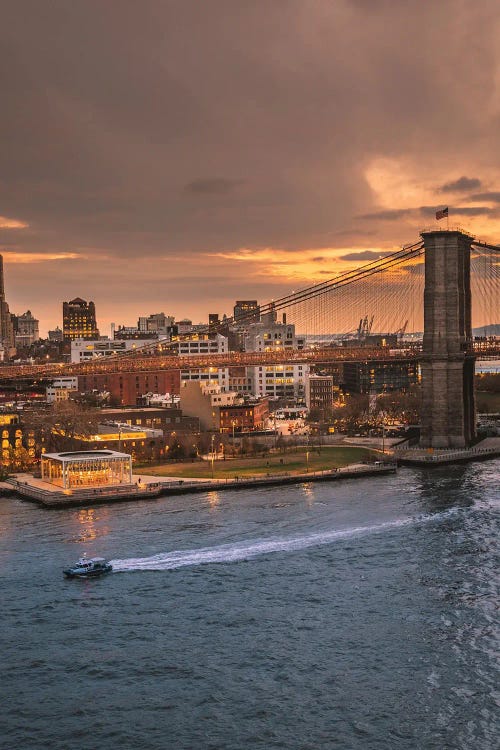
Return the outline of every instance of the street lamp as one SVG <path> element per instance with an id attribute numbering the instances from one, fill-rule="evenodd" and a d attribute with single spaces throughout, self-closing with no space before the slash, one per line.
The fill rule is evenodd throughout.
<path id="1" fill-rule="evenodd" d="M 309 471 L 309 452 L 307 449 L 306 454 L 306 473 L 310 472 Z"/>
<path id="2" fill-rule="evenodd" d="M 215 435 L 212 435 L 211 440 L 211 468 L 212 480 L 214 477 L 214 460 L 215 456 L 214 451 L 214 447 Z"/>

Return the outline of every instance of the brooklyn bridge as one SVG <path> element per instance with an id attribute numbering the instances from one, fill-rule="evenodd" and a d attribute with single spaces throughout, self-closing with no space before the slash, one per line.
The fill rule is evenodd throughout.
<path id="1" fill-rule="evenodd" d="M 171 342 L 156 340 L 146 347 L 79 364 L 7 365 L 0 367 L 0 381 L 3 385 L 47 380 L 64 375 L 93 376 L 115 373 L 157 373 L 196 368 L 214 370 L 224 368 L 305 363 L 316 366 L 353 361 L 416 359 L 421 364 L 423 392 L 422 443 L 438 447 L 468 445 L 474 433 L 474 406 L 473 379 L 475 358 L 499 357 L 500 339 L 488 335 L 487 323 L 496 323 L 500 312 L 500 247 L 479 240 L 460 228 L 446 230 L 432 229 L 422 231 L 419 240 L 353 270 L 341 273 L 323 282 L 305 287 L 260 306 L 260 314 L 276 313 L 294 325 L 308 345 L 290 350 L 268 346 L 265 351 L 232 351 L 222 354 L 183 355 L 173 351 Z M 354 345 L 363 332 L 363 322 L 369 320 L 380 334 L 396 333 L 389 346 L 369 346 L 370 337 L 366 335 L 363 347 Z M 206 333 L 225 333 L 234 322 L 230 317 L 206 328 Z M 423 330 L 423 342 L 409 333 Z"/>

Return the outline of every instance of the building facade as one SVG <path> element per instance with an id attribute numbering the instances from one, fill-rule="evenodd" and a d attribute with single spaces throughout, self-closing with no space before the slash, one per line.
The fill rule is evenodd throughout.
<path id="1" fill-rule="evenodd" d="M 244 338 L 244 351 L 252 352 L 283 351 L 297 349 L 303 349 L 305 345 L 305 341 L 304 337 L 297 337 L 295 330 L 295 325 L 277 321 L 276 313 L 273 311 L 262 316 L 260 322 L 256 323 L 252 323 L 246 327 Z"/>
<path id="2" fill-rule="evenodd" d="M 130 455 L 110 450 L 86 450 L 49 454 L 43 454 L 41 460 L 41 470 L 42 480 L 67 490 L 110 485 L 130 484 L 132 480 L 132 460 Z"/>
<path id="3" fill-rule="evenodd" d="M 256 322 L 259 322 L 260 318 L 260 307 L 258 304 L 257 300 L 236 300 L 233 310 L 233 319 L 235 324 L 244 324 Z"/>
<path id="4" fill-rule="evenodd" d="M 3 260 L 3 256 L 0 254 L 0 343 L 6 355 L 9 356 L 14 353 L 14 345 L 15 347 L 13 325 L 9 308 L 5 298 Z"/>
<path id="5" fill-rule="evenodd" d="M 46 388 L 46 399 L 48 403 L 53 403 L 68 400 L 71 394 L 78 391 L 78 376 L 61 376 L 63 377 L 56 378 L 52 381 L 51 385 Z"/>
<path id="6" fill-rule="evenodd" d="M 154 333 L 162 337 L 169 336 L 174 332 L 175 317 L 169 316 L 162 312 L 160 313 L 155 313 L 148 316 L 139 317 L 137 327 L 139 332 L 150 333 Z"/>
<path id="7" fill-rule="evenodd" d="M 328 412 L 332 408 L 334 396 L 334 380 L 332 375 L 321 375 L 309 374 L 306 380 L 305 398 L 307 409 L 318 410 L 324 413 Z"/>
<path id="8" fill-rule="evenodd" d="M 48 337 L 50 342 L 62 342 L 63 340 L 63 332 L 58 326 L 53 330 L 49 330 L 48 333 Z"/>
<path id="9" fill-rule="evenodd" d="M 109 357 L 118 354 L 132 351 L 152 343 L 149 339 L 142 340 L 134 339 L 112 339 L 103 337 L 97 340 L 93 340 L 81 338 L 75 339 L 71 341 L 71 363 L 80 363 L 90 361 L 95 358 Z"/>
<path id="10" fill-rule="evenodd" d="M 343 384 L 344 390 L 350 393 L 382 393 L 399 390 L 405 390 L 419 382 L 420 372 L 418 363 L 413 360 L 393 361 L 389 360 L 377 360 L 354 362 L 345 362 L 343 368 Z"/>
<path id="11" fill-rule="evenodd" d="M 289 364 L 247 367 L 247 371 L 252 382 L 251 391 L 256 397 L 267 397 L 275 399 L 299 401 L 305 401 L 305 391 L 306 379 L 309 372 L 309 365 L 304 364 Z"/>
<path id="12" fill-rule="evenodd" d="M 236 403 L 231 405 L 221 406 L 219 410 L 219 431 L 231 434 L 245 432 L 260 431 L 265 429 L 269 415 L 269 401 L 266 397 L 261 399 L 247 400 L 241 403 Z"/>
<path id="13" fill-rule="evenodd" d="M 161 393 L 180 394 L 180 374 L 179 370 L 168 371 L 158 370 L 157 371 L 108 373 L 78 376 L 78 389 L 80 393 L 109 392 L 113 402 L 123 406 L 136 406 L 144 394 L 151 393 Z"/>
<path id="14" fill-rule="evenodd" d="M 95 305 L 92 301 L 88 302 L 78 297 L 68 302 L 63 302 L 63 339 L 69 341 L 77 339 L 99 339 L 99 334 L 96 319 Z"/>
<path id="15" fill-rule="evenodd" d="M 39 332 L 39 322 L 32 314 L 30 310 L 28 310 L 20 316 L 14 315 L 13 318 L 13 324 L 16 349 L 27 348 L 40 339 Z"/>
<path id="16" fill-rule="evenodd" d="M 237 393 L 231 392 L 223 392 L 220 387 L 216 385 L 210 386 L 204 383 L 190 381 L 182 383 L 180 397 L 180 405 L 183 413 L 187 416 L 195 417 L 199 418 L 200 425 L 200 429 L 206 431 L 218 431 L 220 426 L 220 410 L 230 406 L 239 401 L 239 397 Z"/>

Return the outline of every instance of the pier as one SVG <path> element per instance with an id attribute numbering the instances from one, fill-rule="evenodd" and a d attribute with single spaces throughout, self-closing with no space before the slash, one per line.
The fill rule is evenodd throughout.
<path id="1" fill-rule="evenodd" d="M 55 490 L 53 486 L 28 474 L 18 475 L 7 480 L 4 484 L 8 494 L 13 494 L 34 502 L 46 508 L 57 509 L 101 504 L 154 499 L 159 497 L 218 491 L 248 489 L 315 482 L 332 482 L 369 476 L 373 477 L 395 473 L 397 468 L 394 462 L 376 462 L 371 464 L 357 464 L 337 469 L 294 474 L 274 474 L 222 479 L 192 479 L 162 478 L 147 476 L 134 476 L 131 484 L 108 486 L 100 488 L 65 491 Z"/>

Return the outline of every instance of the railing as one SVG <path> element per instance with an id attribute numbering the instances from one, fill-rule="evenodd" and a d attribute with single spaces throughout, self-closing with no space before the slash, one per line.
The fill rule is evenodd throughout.
<path id="1" fill-rule="evenodd" d="M 140 498 L 147 496 L 159 496 L 165 491 L 182 489 L 183 492 L 195 489 L 202 492 L 220 488 L 224 486 L 263 485 L 270 482 L 277 483 L 285 479 L 287 483 L 298 482 L 303 482 L 321 477 L 339 477 L 343 475 L 350 476 L 354 474 L 370 474 L 377 472 L 396 471 L 397 465 L 392 462 L 378 462 L 361 466 L 345 467 L 299 473 L 288 472 L 209 479 L 205 481 L 190 481 L 184 479 L 154 482 L 146 484 L 137 483 L 120 487 L 99 488 L 90 490 L 86 489 L 66 491 L 56 490 L 46 490 L 13 478 L 6 480 L 20 495 L 37 500 L 46 505 L 62 505 L 85 501 L 96 501 L 100 499 L 106 499 L 113 500 L 121 497 Z"/>
<path id="2" fill-rule="evenodd" d="M 465 458 L 472 456 L 500 454 L 500 447 L 480 448 L 470 448 L 458 449 L 450 448 L 436 449 L 431 453 L 426 452 L 426 449 L 417 449 L 406 446 L 402 446 L 393 451 L 396 456 L 400 453 L 411 452 L 416 459 L 430 463 L 442 460 Z"/>

